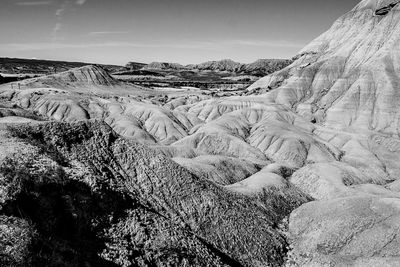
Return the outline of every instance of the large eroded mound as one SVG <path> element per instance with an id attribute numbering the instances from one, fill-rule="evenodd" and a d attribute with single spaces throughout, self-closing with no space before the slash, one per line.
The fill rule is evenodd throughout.
<path id="1" fill-rule="evenodd" d="M 385 133 L 398 135 L 400 127 L 400 112 L 399 108 L 400 94 L 398 88 L 400 84 L 400 26 L 400 7 L 395 0 L 370 0 L 363 1 L 352 10 L 337 20 L 331 28 L 303 49 L 293 64 L 281 71 L 260 80 L 249 88 L 249 92 L 262 92 L 263 96 L 273 102 L 280 103 L 292 108 L 301 114 L 331 127 L 346 129 L 350 128 L 381 131 Z M 384 8 L 387 12 L 378 12 Z"/>

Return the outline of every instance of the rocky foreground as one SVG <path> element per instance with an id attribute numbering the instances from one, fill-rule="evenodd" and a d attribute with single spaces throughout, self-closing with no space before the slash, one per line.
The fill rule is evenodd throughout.
<path id="1" fill-rule="evenodd" d="M 400 60 L 400 3 L 392 0 L 364 0 L 351 11 L 343 16 L 325 33 L 300 52 L 291 65 L 254 83 L 245 93 L 230 97 L 212 97 L 197 90 L 151 89 L 121 82 L 96 65 L 73 69 L 63 73 L 21 81 L 18 89 L 8 84 L 0 85 L 0 263 L 6 266 L 291 266 L 400 266 L 400 185 L 398 181 L 400 172 Z"/>

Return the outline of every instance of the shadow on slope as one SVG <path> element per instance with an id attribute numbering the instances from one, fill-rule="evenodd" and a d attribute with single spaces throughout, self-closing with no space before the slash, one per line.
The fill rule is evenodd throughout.
<path id="1" fill-rule="evenodd" d="M 19 266 L 23 265 L 30 266 L 79 266 L 83 264 L 91 266 L 118 266 L 98 256 L 105 247 L 105 239 L 97 234 L 100 230 L 110 224 L 109 219 L 118 218 L 127 207 L 135 206 L 123 196 L 103 190 L 99 193 L 94 193 L 87 184 L 69 177 L 60 166 L 40 166 L 38 171 L 32 159 L 13 159 L 7 158 L 0 167 L 1 184 L 3 200 L 1 214 L 10 218 L 19 218 L 26 222 L 23 229 L 27 229 L 26 238 L 19 242 L 25 243 L 26 251 L 16 258 L 12 253 L 0 256 L 0 265 L 5 266 Z M 7 244 L 13 236 L 0 240 L 7 253 Z M 7 221 L 3 226 L 10 227 Z"/>
<path id="2" fill-rule="evenodd" d="M 94 213 L 96 219 L 104 219 L 104 225 L 91 224 L 91 229 L 97 236 L 104 236 L 106 246 L 101 253 L 102 257 L 122 266 L 138 265 L 140 266 L 169 264 L 175 266 L 181 264 L 188 264 L 192 266 L 230 266 L 279 265 L 284 262 L 287 249 L 285 237 L 277 228 L 279 221 L 294 209 L 310 199 L 303 194 L 286 194 L 279 190 L 271 189 L 260 198 L 243 196 L 229 191 L 209 181 L 196 177 L 177 164 L 157 153 L 135 142 L 119 138 L 108 126 L 97 122 L 82 122 L 73 124 L 59 123 L 51 123 L 14 128 L 13 132 L 28 141 L 34 139 L 55 148 L 69 159 L 74 173 L 84 171 L 73 180 L 84 181 L 91 189 L 91 196 L 94 206 L 81 205 L 85 211 L 103 207 L 106 215 L 111 216 L 108 221 L 101 216 L 101 210 Z M 122 213 L 115 216 L 112 202 L 97 201 L 93 192 L 98 192 L 100 196 L 111 197 L 126 196 L 127 202 L 119 200 L 115 201 Z M 72 182 L 70 190 L 62 185 L 62 192 L 79 194 L 84 189 L 76 188 Z M 99 235 L 96 225 L 102 229 L 103 235 Z M 76 166 L 77 162 L 80 167 L 85 166 L 82 170 Z M 72 207 L 78 203 L 73 201 Z M 21 135 L 17 133 L 31 133 Z"/>

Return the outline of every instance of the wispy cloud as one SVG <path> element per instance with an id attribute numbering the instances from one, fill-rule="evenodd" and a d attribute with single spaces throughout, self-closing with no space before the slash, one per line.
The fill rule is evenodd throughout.
<path id="1" fill-rule="evenodd" d="M 225 40 L 223 41 L 210 42 L 198 41 L 176 42 L 177 43 L 169 42 L 140 43 L 130 42 L 115 42 L 70 44 L 54 42 L 52 43 L 20 43 L 0 44 L 0 50 L 13 51 L 22 51 L 45 50 L 70 49 L 102 48 L 110 47 L 117 48 L 161 48 L 184 49 L 203 50 L 201 49 L 212 50 L 223 50 L 229 47 L 239 47 L 244 49 L 254 47 L 285 47 L 300 48 L 304 46 L 304 44 L 297 43 L 293 43 L 286 41 L 282 41 L 244 40 Z"/>
<path id="2" fill-rule="evenodd" d="M 51 36 L 53 42 L 60 40 L 59 35 L 59 33 L 62 28 L 62 22 L 64 14 L 66 11 L 68 6 L 71 2 L 71 0 L 64 0 L 57 10 L 55 11 L 56 23 L 53 29 Z"/>
<path id="3" fill-rule="evenodd" d="M 19 6 L 38 6 L 49 5 L 53 4 L 53 1 L 32 1 L 28 2 L 16 2 L 15 4 Z"/>
<path id="4" fill-rule="evenodd" d="M 128 31 L 94 31 L 96 32 L 91 32 L 87 34 L 91 36 L 102 35 L 114 35 L 127 34 L 131 32 Z"/>
<path id="5" fill-rule="evenodd" d="M 66 12 L 70 9 L 71 5 L 83 5 L 88 1 L 86 0 L 64 0 L 59 7 L 55 12 L 56 21 L 57 20 L 52 32 L 51 37 L 53 41 L 54 42 L 58 41 L 63 38 L 59 38 L 59 32 L 61 31 L 63 24 L 62 25 L 63 18 Z"/>

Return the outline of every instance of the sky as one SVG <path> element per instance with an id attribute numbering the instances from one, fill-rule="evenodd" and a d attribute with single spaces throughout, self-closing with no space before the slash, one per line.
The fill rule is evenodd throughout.
<path id="1" fill-rule="evenodd" d="M 230 59 L 244 63 L 249 63 L 261 58 L 291 58 L 304 46 L 329 28 L 336 19 L 354 7 L 360 0 L 200 0 L 1 0 L 0 15 L 0 57 L 32 58 L 114 64 L 123 65 L 130 61 L 149 63 L 154 61 L 173 62 L 184 64 L 199 63 L 211 60 Z"/>

